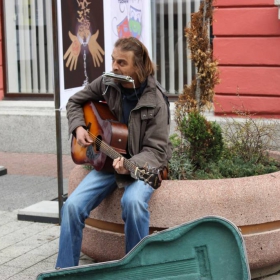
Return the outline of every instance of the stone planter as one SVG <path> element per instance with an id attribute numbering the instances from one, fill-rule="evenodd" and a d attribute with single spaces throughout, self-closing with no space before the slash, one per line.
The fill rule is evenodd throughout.
<path id="1" fill-rule="evenodd" d="M 153 195 L 149 204 L 150 214 L 150 232 L 156 231 L 182 224 L 205 216 L 214 215 L 226 218 L 234 223 L 240 229 L 245 241 L 251 271 L 253 278 L 269 274 L 280 269 L 280 171 L 270 174 L 243 178 L 210 180 L 184 180 L 164 181 L 162 185 Z M 82 252 L 98 261 L 108 261 L 122 258 L 124 254 L 124 243 L 123 222 L 121 218 L 121 212 L 120 201 L 123 190 L 118 189 L 106 199 L 92 212 L 86 222 L 82 248 Z M 76 166 L 71 172 L 69 180 L 69 195 L 88 172 L 81 166 Z M 279 152 L 274 155 L 279 157 Z"/>

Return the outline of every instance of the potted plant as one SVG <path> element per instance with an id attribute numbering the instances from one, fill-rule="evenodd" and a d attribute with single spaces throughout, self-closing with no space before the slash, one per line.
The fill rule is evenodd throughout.
<path id="1" fill-rule="evenodd" d="M 179 133 L 172 135 L 171 139 L 174 147 L 173 156 L 170 162 L 170 179 L 197 179 L 230 178 L 265 174 L 279 170 L 279 164 L 269 159 L 266 151 L 271 149 L 273 145 L 277 145 L 276 133 L 278 128 L 276 123 L 272 121 L 268 122 L 258 119 L 243 108 L 233 108 L 235 114 L 238 119 L 228 117 L 222 120 L 222 128 L 220 119 L 220 123 L 208 121 L 203 113 L 213 106 L 214 93 L 215 87 L 219 82 L 218 62 L 213 57 L 208 34 L 209 29 L 209 25 L 212 21 L 213 12 L 211 0 L 205 0 L 200 7 L 199 12 L 193 14 L 191 24 L 185 31 L 192 60 L 197 69 L 195 78 L 190 85 L 185 85 L 183 93 L 179 95 L 178 100 L 175 104 L 175 114 L 174 118 L 177 125 L 177 129 Z M 242 117 L 242 121 L 238 120 Z"/>

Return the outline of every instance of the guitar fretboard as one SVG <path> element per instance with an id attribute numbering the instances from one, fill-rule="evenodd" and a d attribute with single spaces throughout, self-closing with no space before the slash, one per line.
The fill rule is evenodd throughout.
<path id="1" fill-rule="evenodd" d="M 89 134 L 91 138 L 92 138 L 98 149 L 109 157 L 114 160 L 115 159 L 119 157 L 123 157 L 123 156 L 106 143 L 96 136 L 89 131 L 88 132 Z M 124 158 L 124 167 L 128 170 L 136 175 L 135 173 L 137 169 L 137 166 L 130 161 L 128 159 Z"/>

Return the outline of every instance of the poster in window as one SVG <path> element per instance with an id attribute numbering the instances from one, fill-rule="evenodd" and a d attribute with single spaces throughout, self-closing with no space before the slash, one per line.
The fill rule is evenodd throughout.
<path id="1" fill-rule="evenodd" d="M 60 48 L 61 56 L 60 73 L 60 81 L 62 89 L 61 103 L 61 107 L 63 107 L 70 96 L 92 81 L 103 73 L 105 69 L 105 61 L 104 57 L 105 53 L 104 38 L 103 2 L 103 0 L 88 1 L 86 0 L 59 0 L 58 10 L 61 17 L 60 21 L 61 27 L 60 29 L 61 33 L 60 37 L 61 41 Z"/>
<path id="2" fill-rule="evenodd" d="M 104 11 L 104 18 L 106 18 L 104 25 L 106 35 L 105 38 L 106 46 L 108 46 L 106 54 L 106 63 L 105 67 L 108 72 L 110 68 L 110 60 L 109 60 L 115 41 L 120 38 L 131 37 L 137 38 L 142 41 L 149 50 L 151 45 L 150 34 L 151 34 L 150 19 L 150 1 L 142 0 L 104 0 L 105 3 L 107 3 L 106 7 L 107 7 Z"/>

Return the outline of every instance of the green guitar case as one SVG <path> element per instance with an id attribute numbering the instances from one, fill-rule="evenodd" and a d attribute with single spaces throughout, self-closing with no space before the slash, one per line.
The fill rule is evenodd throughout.
<path id="1" fill-rule="evenodd" d="M 228 220 L 215 216 L 208 216 L 162 231 L 153 234 L 146 237 L 140 242 L 123 258 L 119 260 L 74 267 L 45 272 L 38 275 L 36 280 L 55 279 L 75 280 L 80 279 L 86 280 L 89 279 L 108 280 L 145 279 L 149 280 L 156 279 L 164 279 L 205 280 L 247 280 L 251 279 L 245 246 L 243 238 L 237 227 Z"/>

